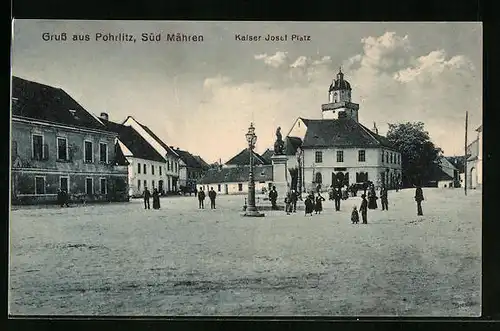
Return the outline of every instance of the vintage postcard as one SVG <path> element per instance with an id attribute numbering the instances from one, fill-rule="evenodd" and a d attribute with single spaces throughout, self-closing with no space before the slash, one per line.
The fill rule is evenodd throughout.
<path id="1" fill-rule="evenodd" d="M 394 316 L 472 317 L 481 315 L 482 76 L 482 27 L 481 23 L 231 22 L 153 21 L 74 21 L 14 20 L 12 42 L 9 273 L 9 315 L 16 316 Z"/>

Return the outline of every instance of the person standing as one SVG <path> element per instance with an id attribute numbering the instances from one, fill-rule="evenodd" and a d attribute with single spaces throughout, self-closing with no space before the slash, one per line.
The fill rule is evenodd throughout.
<path id="1" fill-rule="evenodd" d="M 278 196 L 278 191 L 277 193 L 276 188 L 274 185 L 268 195 L 272 206 L 272 209 L 275 210 L 277 209 L 277 205 L 276 204 Z"/>
<path id="2" fill-rule="evenodd" d="M 285 210 L 287 215 L 290 215 L 291 207 L 291 196 L 292 194 L 289 190 L 286 195 L 284 200 L 285 204 Z"/>
<path id="3" fill-rule="evenodd" d="M 153 201 L 153 209 L 160 209 L 160 202 L 159 193 L 157 189 L 155 188 L 153 191 L 152 197 Z"/>
<path id="4" fill-rule="evenodd" d="M 415 198 L 415 200 L 417 204 L 417 215 L 419 216 L 423 216 L 423 213 L 421 203 L 424 200 L 423 191 L 420 185 L 416 185 Z"/>
<path id="5" fill-rule="evenodd" d="M 382 210 L 388 210 L 388 193 L 386 187 L 383 185 L 381 188 L 380 192 L 380 196 L 382 205 Z"/>
<path id="6" fill-rule="evenodd" d="M 323 209 L 322 208 L 322 201 L 325 201 L 325 199 L 318 193 L 316 197 L 315 206 L 315 212 L 316 214 L 320 214 Z"/>
<path id="7" fill-rule="evenodd" d="M 199 208 L 200 209 L 204 209 L 204 200 L 206 196 L 205 197 L 205 193 L 201 187 L 198 192 Z"/>
<path id="8" fill-rule="evenodd" d="M 353 206 L 353 209 L 351 214 L 351 218 L 352 224 L 358 224 L 359 222 L 359 214 L 356 206 Z"/>
<path id="9" fill-rule="evenodd" d="M 312 215 L 314 207 L 314 195 L 308 194 L 304 202 L 305 206 L 305 216 L 310 215 Z"/>
<path id="10" fill-rule="evenodd" d="M 359 209 L 361 213 L 362 219 L 363 220 L 362 222 L 363 224 L 367 224 L 367 216 L 368 202 L 366 199 L 366 195 L 364 194 L 361 195 L 362 200 L 361 205 Z"/>
<path id="11" fill-rule="evenodd" d="M 291 195 L 291 206 L 292 212 L 296 213 L 296 209 L 298 198 L 298 192 L 294 190 L 292 190 Z"/>
<path id="12" fill-rule="evenodd" d="M 338 187 L 334 189 L 334 195 L 335 205 L 335 209 L 336 211 L 340 211 L 340 206 L 342 197 L 342 193 L 341 188 L 339 185 Z"/>
<path id="13" fill-rule="evenodd" d="M 216 209 L 215 204 L 216 195 L 217 195 L 213 188 L 212 186 L 208 194 L 209 196 L 210 201 L 210 205 L 211 209 Z"/>
<path id="14" fill-rule="evenodd" d="M 147 187 L 144 190 L 143 194 L 144 204 L 144 208 L 146 209 L 150 209 L 150 200 L 151 194 Z"/>
<path id="15" fill-rule="evenodd" d="M 368 191 L 368 208 L 371 209 L 377 209 L 378 207 L 376 200 L 379 198 L 376 195 L 375 187 L 372 183 Z"/>

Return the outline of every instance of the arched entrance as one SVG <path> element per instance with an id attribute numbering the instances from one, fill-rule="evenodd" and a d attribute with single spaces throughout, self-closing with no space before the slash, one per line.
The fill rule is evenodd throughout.
<path id="1" fill-rule="evenodd" d="M 470 179 L 469 184 L 470 182 L 470 188 L 471 188 L 475 189 L 477 186 L 477 169 L 474 167 L 472 167 L 470 171 Z"/>

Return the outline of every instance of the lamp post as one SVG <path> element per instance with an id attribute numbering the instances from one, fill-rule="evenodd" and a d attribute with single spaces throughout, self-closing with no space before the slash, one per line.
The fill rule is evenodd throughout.
<path id="1" fill-rule="evenodd" d="M 302 193 L 303 187 L 302 178 L 303 173 L 302 175 L 303 168 L 302 170 L 303 158 L 303 151 L 301 147 L 299 146 L 297 149 L 296 155 L 298 164 L 298 176 L 297 180 L 298 188 L 299 200 L 302 200 Z"/>
<path id="2" fill-rule="evenodd" d="M 257 140 L 257 136 L 255 134 L 255 129 L 252 122 L 245 136 L 249 147 L 249 151 L 250 155 L 249 160 L 249 172 L 248 195 L 248 202 L 246 210 L 243 216 L 252 217 L 262 217 L 265 215 L 258 211 L 255 205 L 255 187 L 253 171 L 253 150 L 255 146 Z"/>

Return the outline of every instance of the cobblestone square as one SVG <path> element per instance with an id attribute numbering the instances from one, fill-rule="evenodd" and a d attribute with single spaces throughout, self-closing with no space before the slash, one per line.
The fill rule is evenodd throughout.
<path id="1" fill-rule="evenodd" d="M 324 315 L 419 316 L 480 316 L 481 248 L 481 191 L 469 191 L 466 197 L 461 189 L 424 189 L 424 217 L 417 217 L 413 190 L 389 191 L 389 211 L 369 210 L 367 225 L 353 225 L 350 221 L 351 206 L 360 204 L 360 197 L 343 200 L 340 212 L 334 212 L 332 201 L 325 201 L 323 214 L 305 218 L 303 211 L 290 215 L 280 211 L 267 211 L 264 218 L 240 217 L 244 196 L 219 196 L 216 210 L 198 210 L 196 197 L 162 198 L 160 210 L 144 210 L 141 199 L 123 203 L 67 207 L 33 207 L 13 208 L 10 219 L 9 313 L 15 315 L 122 315 L 145 316 L 195 315 L 302 316 Z"/>

